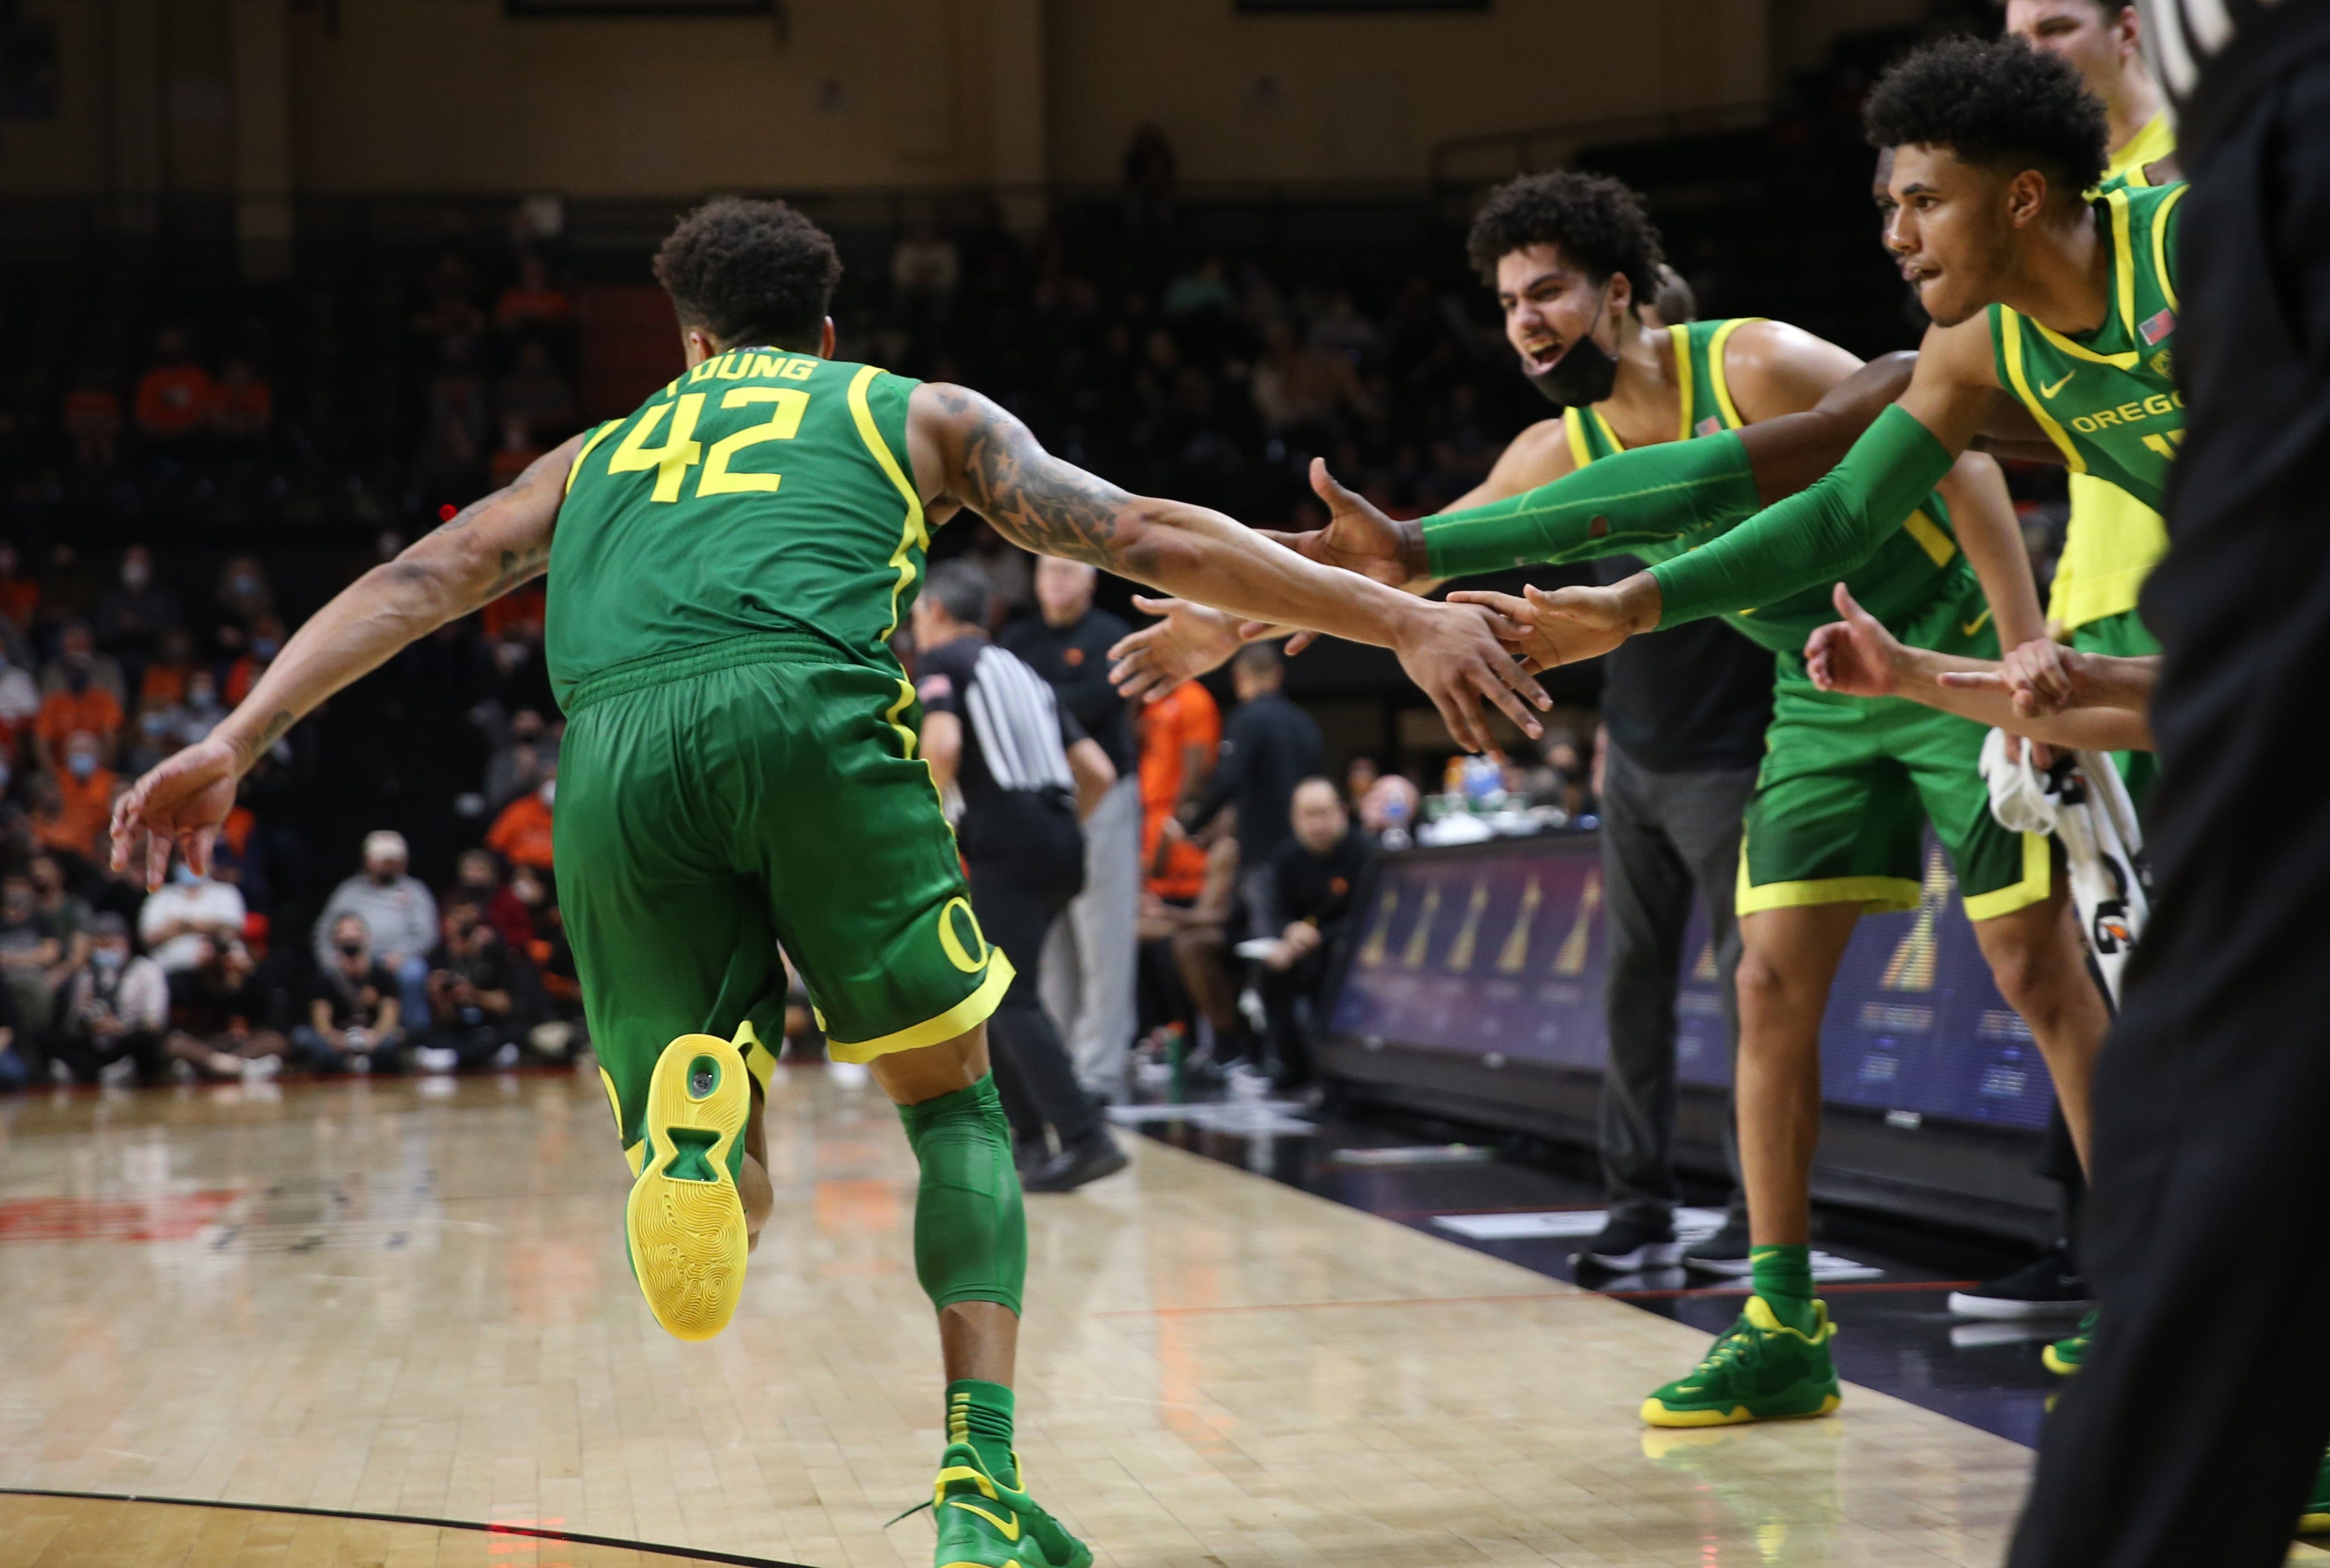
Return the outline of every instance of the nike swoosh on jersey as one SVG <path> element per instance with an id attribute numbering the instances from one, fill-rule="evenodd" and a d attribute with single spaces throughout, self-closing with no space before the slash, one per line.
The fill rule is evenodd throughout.
<path id="1" fill-rule="evenodd" d="M 959 1499 L 950 1499 L 951 1505 L 971 1513 L 988 1522 L 1002 1533 L 1007 1541 L 1017 1542 L 1021 1535 L 1021 1526 L 1015 1514 L 1008 1522 L 977 1505 Z"/>
<path id="2" fill-rule="evenodd" d="M 1990 619 L 1992 612 L 1990 609 L 1986 609 L 1972 621 L 1962 624 L 1962 635 L 1971 637 L 1980 630 Z"/>
<path id="3" fill-rule="evenodd" d="M 2051 385 L 2042 385 L 2040 390 L 2042 398 L 2051 400 L 2076 373 L 2074 370 L 2068 371 Z"/>

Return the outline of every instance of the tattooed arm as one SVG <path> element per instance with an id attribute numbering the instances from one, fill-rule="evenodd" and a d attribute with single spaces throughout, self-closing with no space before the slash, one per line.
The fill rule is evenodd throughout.
<path id="1" fill-rule="evenodd" d="M 579 435 L 532 464 L 512 486 L 475 503 L 390 562 L 374 567 L 328 602 L 291 638 L 244 701 L 206 738 L 150 770 L 117 804 L 111 827 L 115 868 L 125 870 L 143 842 L 148 887 L 159 887 L 173 845 L 181 845 L 196 871 L 207 870 L 210 845 L 230 808 L 240 779 L 300 717 L 419 638 L 545 571 L 565 478 L 582 440 Z"/>
<path id="2" fill-rule="evenodd" d="M 1532 736 L 1540 729 L 1521 699 L 1548 703 L 1503 651 L 1488 646 L 1490 622 L 1476 612 L 1423 600 L 1353 573 L 1321 567 L 1216 512 L 1177 502 L 1134 496 L 1047 453 L 1018 420 L 980 393 L 956 386 L 927 383 L 912 394 L 908 442 L 918 486 L 933 522 L 968 505 L 1014 543 L 1035 553 L 1085 562 L 1173 594 L 1254 619 L 1321 631 L 1394 649 L 1413 680 L 1434 700 L 1459 743 L 1473 751 L 1492 743 L 1478 702 L 1492 702 Z"/>

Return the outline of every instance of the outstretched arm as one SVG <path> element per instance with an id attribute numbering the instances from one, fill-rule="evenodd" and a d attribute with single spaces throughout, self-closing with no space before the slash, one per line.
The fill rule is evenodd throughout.
<path id="1" fill-rule="evenodd" d="M 564 485 L 582 439 L 579 435 L 537 460 L 510 486 L 482 499 L 336 595 L 291 638 L 243 702 L 206 739 L 174 755 L 146 774 L 117 804 L 112 825 L 113 864 L 122 870 L 143 846 L 148 887 L 159 887 L 173 845 L 182 847 L 194 871 L 207 871 L 211 843 L 232 807 L 237 781 L 285 732 L 326 699 L 378 666 L 407 645 L 545 571 Z"/>
<path id="2" fill-rule="evenodd" d="M 1353 573 L 1325 569 L 1213 511 L 1176 502 L 1134 496 L 1047 453 L 1018 419 L 970 389 L 928 383 L 915 391 L 910 405 L 909 439 L 917 480 L 930 512 L 942 515 L 966 505 L 1015 543 L 1033 552 L 1082 561 L 1248 619 L 1313 629 L 1393 649 L 1467 749 L 1485 750 L 1492 739 L 1476 704 L 1492 701 L 1530 735 L 1542 730 L 1521 699 L 1549 703 L 1504 651 L 1481 611 L 1424 601 Z"/>

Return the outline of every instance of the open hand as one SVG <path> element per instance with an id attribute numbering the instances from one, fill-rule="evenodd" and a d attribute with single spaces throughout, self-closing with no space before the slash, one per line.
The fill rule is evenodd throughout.
<path id="1" fill-rule="evenodd" d="M 1485 590 L 1461 590 L 1449 595 L 1450 602 L 1478 606 L 1496 615 L 1499 633 L 1520 657 L 1520 668 L 1531 675 L 1598 656 L 1622 644 L 1632 632 L 1632 620 L 1618 609 L 1613 588 L 1564 588 L 1549 593 L 1530 584 L 1522 598 Z"/>
<path id="2" fill-rule="evenodd" d="M 1164 619 L 1130 633 L 1109 648 L 1111 679 L 1121 695 L 1154 703 L 1185 682 L 1213 670 L 1229 659 L 1247 638 L 1239 618 L 1190 600 L 1135 595 L 1132 601 L 1136 608 Z"/>
<path id="3" fill-rule="evenodd" d="M 118 872 L 131 870 L 133 856 L 144 853 L 146 883 L 149 892 L 160 889 L 167 873 L 172 849 L 177 847 L 196 874 L 209 874 L 212 845 L 232 807 L 241 770 L 234 750 L 224 741 L 213 736 L 182 750 L 147 772 L 117 801 L 110 827 L 112 868 Z"/>
<path id="4" fill-rule="evenodd" d="M 1417 601 L 1416 616 L 1394 649 L 1409 678 L 1432 699 L 1458 744 L 1468 751 L 1493 751 L 1495 740 L 1477 704 L 1484 700 L 1496 705 L 1533 740 L 1542 734 L 1542 727 L 1524 704 L 1524 697 L 1540 709 L 1550 707 L 1550 699 L 1516 662 L 1505 645 L 1514 638 L 1514 628 L 1491 609 Z"/>
<path id="5" fill-rule="evenodd" d="M 1308 533 L 1264 532 L 1267 536 L 1318 563 L 1350 571 L 1397 589 L 1425 575 L 1421 526 L 1391 519 L 1362 497 L 1333 479 L 1322 458 L 1313 458 L 1310 473 L 1312 486 L 1331 512 L 1327 527 Z"/>
<path id="6" fill-rule="evenodd" d="M 1832 599 L 1842 619 L 1814 629 L 1804 652 L 1808 674 L 1818 690 L 1869 698 L 1893 695 L 1899 692 L 1906 648 L 1879 620 L 1859 606 L 1842 582 L 1835 584 Z"/>

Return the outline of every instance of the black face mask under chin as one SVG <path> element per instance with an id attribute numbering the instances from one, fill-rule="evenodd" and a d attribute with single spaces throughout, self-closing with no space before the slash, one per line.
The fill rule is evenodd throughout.
<path id="1" fill-rule="evenodd" d="M 1549 401 L 1562 407 L 1586 407 L 1605 401 L 1612 394 L 1618 368 L 1617 361 L 1594 339 L 1591 327 L 1549 370 L 1526 372 L 1530 383 Z M 1598 310 L 1593 327 L 1599 327 L 1602 313 Z"/>

